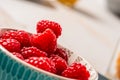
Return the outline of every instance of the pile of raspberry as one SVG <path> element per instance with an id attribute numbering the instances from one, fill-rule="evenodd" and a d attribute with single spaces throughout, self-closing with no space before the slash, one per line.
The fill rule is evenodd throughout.
<path id="1" fill-rule="evenodd" d="M 90 74 L 87 70 L 85 66 L 80 63 L 74 63 L 70 65 L 68 65 L 68 57 L 66 51 L 61 48 L 60 49 L 57 45 L 57 39 L 60 37 L 62 30 L 61 26 L 57 23 L 53 21 L 46 20 L 42 20 L 37 23 L 36 28 L 37 33 L 35 34 L 29 34 L 28 32 L 21 30 L 12 30 L 4 32 L 0 38 L 0 45 L 1 45 L 5 48 L 15 56 L 24 61 L 36 67 L 52 73 L 62 76 L 79 80 L 88 80 L 90 76 Z"/>

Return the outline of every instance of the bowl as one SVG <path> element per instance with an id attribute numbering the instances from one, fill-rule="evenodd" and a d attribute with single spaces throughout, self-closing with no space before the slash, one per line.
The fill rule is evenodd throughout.
<path id="1" fill-rule="evenodd" d="M 43 70 L 41 69 L 39 69 L 23 61 L 11 54 L 11 53 L 1 46 L 0 47 L 0 80 L 72 80 L 74 79 L 67 78 L 57 75 L 54 74 Z M 84 59 L 84 58 L 68 49 L 60 45 L 57 46 L 63 49 L 67 52 L 68 56 L 68 63 L 69 65 L 73 63 L 74 62 L 78 62 L 86 66 L 87 70 L 90 72 L 90 76 L 89 80 L 98 80 L 98 74 L 97 72 L 89 62 Z M 0 34 L 6 32 L 4 31 L 15 30 L 13 29 L 0 29 Z"/>

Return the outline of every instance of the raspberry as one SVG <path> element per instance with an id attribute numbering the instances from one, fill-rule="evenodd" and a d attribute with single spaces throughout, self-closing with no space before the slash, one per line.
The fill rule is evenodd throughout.
<path id="1" fill-rule="evenodd" d="M 23 56 L 19 53 L 15 52 L 11 53 L 20 59 L 23 60 L 24 60 Z"/>
<path id="2" fill-rule="evenodd" d="M 90 76 L 89 72 L 87 71 L 85 66 L 79 63 L 73 63 L 72 65 L 62 72 L 62 76 L 70 78 L 73 78 L 79 80 L 88 80 Z"/>
<path id="3" fill-rule="evenodd" d="M 66 51 L 61 48 L 57 48 L 55 52 L 53 53 L 61 57 L 66 60 L 67 63 L 68 61 L 68 56 Z"/>
<path id="4" fill-rule="evenodd" d="M 24 46 L 29 46 L 30 45 L 30 41 L 29 34 L 27 32 L 20 30 L 16 31 L 10 30 L 12 31 L 6 31 L 2 36 L 3 40 L 4 39 L 10 38 L 18 40 L 21 44 L 22 48 Z"/>
<path id="5" fill-rule="evenodd" d="M 26 62 L 36 67 L 44 70 L 52 73 L 56 73 L 55 65 L 54 62 L 52 62 L 49 58 L 45 57 L 39 57 L 41 58 L 35 57 L 30 57 L 30 58 L 25 60 L 25 62 Z"/>
<path id="6" fill-rule="evenodd" d="M 31 36 L 31 45 L 36 47 L 41 50 L 47 52 L 48 54 L 49 55 L 55 51 L 57 46 L 57 40 L 55 35 L 51 29 L 46 29 L 43 33 L 39 33 Z"/>
<path id="7" fill-rule="evenodd" d="M 42 20 L 38 22 L 37 25 L 37 33 L 43 33 L 41 32 L 46 31 L 44 30 L 48 28 L 52 29 L 56 36 L 58 38 L 61 34 L 62 29 L 59 24 L 53 21 L 46 20 Z"/>
<path id="8" fill-rule="evenodd" d="M 20 52 L 20 44 L 17 40 L 13 39 L 0 39 L 0 45 L 1 45 L 9 51 L 12 52 Z"/>
<path id="9" fill-rule="evenodd" d="M 67 64 L 66 61 L 57 55 L 51 55 L 50 59 L 55 63 L 55 67 L 57 71 L 57 75 L 58 73 L 59 75 L 67 68 Z"/>
<path id="10" fill-rule="evenodd" d="M 21 53 L 25 59 L 31 57 L 46 57 L 47 55 L 47 53 L 40 50 L 35 47 L 23 47 L 25 48 L 21 49 Z"/>

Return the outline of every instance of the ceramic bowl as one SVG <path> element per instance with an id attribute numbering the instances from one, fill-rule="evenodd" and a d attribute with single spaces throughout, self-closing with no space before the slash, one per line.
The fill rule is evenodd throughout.
<path id="1" fill-rule="evenodd" d="M 0 80 L 72 80 L 74 79 L 67 78 L 53 74 L 48 72 L 41 69 L 39 69 L 23 61 L 11 54 L 11 53 L 1 46 L 0 47 Z M 57 46 L 61 48 L 62 48 L 67 52 L 68 56 L 68 64 L 72 64 L 74 62 L 78 62 L 86 66 L 87 70 L 90 72 L 90 76 L 89 80 L 98 80 L 98 74 L 96 70 L 94 69 L 92 65 L 79 55 L 75 53 L 70 50 L 59 45 Z M 7 30 L 11 30 L 9 29 L 0 29 L 0 34 Z"/>

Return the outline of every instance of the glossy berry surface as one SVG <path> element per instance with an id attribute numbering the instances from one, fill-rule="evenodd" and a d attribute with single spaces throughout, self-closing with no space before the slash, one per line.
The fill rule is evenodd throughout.
<path id="1" fill-rule="evenodd" d="M 37 33 L 41 33 L 45 31 L 45 29 L 50 28 L 52 31 L 53 29 L 53 31 L 55 34 L 57 38 L 61 35 L 62 30 L 61 26 L 57 23 L 53 21 L 46 20 L 42 20 L 38 22 L 37 25 Z"/>
<path id="2" fill-rule="evenodd" d="M 21 49 L 21 53 L 25 59 L 29 58 L 30 57 L 47 57 L 47 53 L 40 50 L 35 47 L 31 46 L 33 47 L 23 47 L 25 48 Z"/>
<path id="3" fill-rule="evenodd" d="M 75 79 L 80 80 L 89 80 L 90 75 L 85 66 L 79 63 L 73 63 L 72 65 L 62 72 L 62 76 Z"/>
<path id="4" fill-rule="evenodd" d="M 52 73 L 56 73 L 55 65 L 54 62 L 52 62 L 49 58 L 45 57 L 38 57 L 40 58 L 36 57 L 30 57 L 30 58 L 25 60 L 26 62 L 36 67 L 44 70 Z"/>
<path id="5" fill-rule="evenodd" d="M 49 55 L 55 51 L 57 46 L 57 40 L 55 35 L 51 29 L 47 29 L 42 33 L 35 34 L 31 36 L 31 45 L 36 47 L 41 50 L 47 52 L 48 54 Z"/>
<path id="6" fill-rule="evenodd" d="M 61 48 L 57 48 L 55 52 L 54 53 L 54 54 L 59 56 L 66 60 L 67 63 L 68 61 L 68 56 L 66 51 Z"/>
<path id="7" fill-rule="evenodd" d="M 12 52 L 20 52 L 20 44 L 17 40 L 13 39 L 0 39 L 0 45 L 1 45 L 9 51 Z"/>
<path id="8" fill-rule="evenodd" d="M 28 33 L 22 30 L 14 31 L 13 30 L 5 32 L 2 36 L 2 39 L 9 39 L 7 38 L 15 39 L 20 42 L 22 47 L 26 46 L 30 46 L 30 37 Z"/>
<path id="9" fill-rule="evenodd" d="M 55 63 L 55 67 L 57 71 L 57 74 L 61 75 L 62 72 L 67 68 L 67 64 L 65 60 L 57 55 L 51 55 L 51 57 L 50 57 L 53 62 Z"/>
<path id="10" fill-rule="evenodd" d="M 15 52 L 11 53 L 16 56 L 18 58 L 22 60 L 24 60 L 23 56 L 19 53 Z"/>

